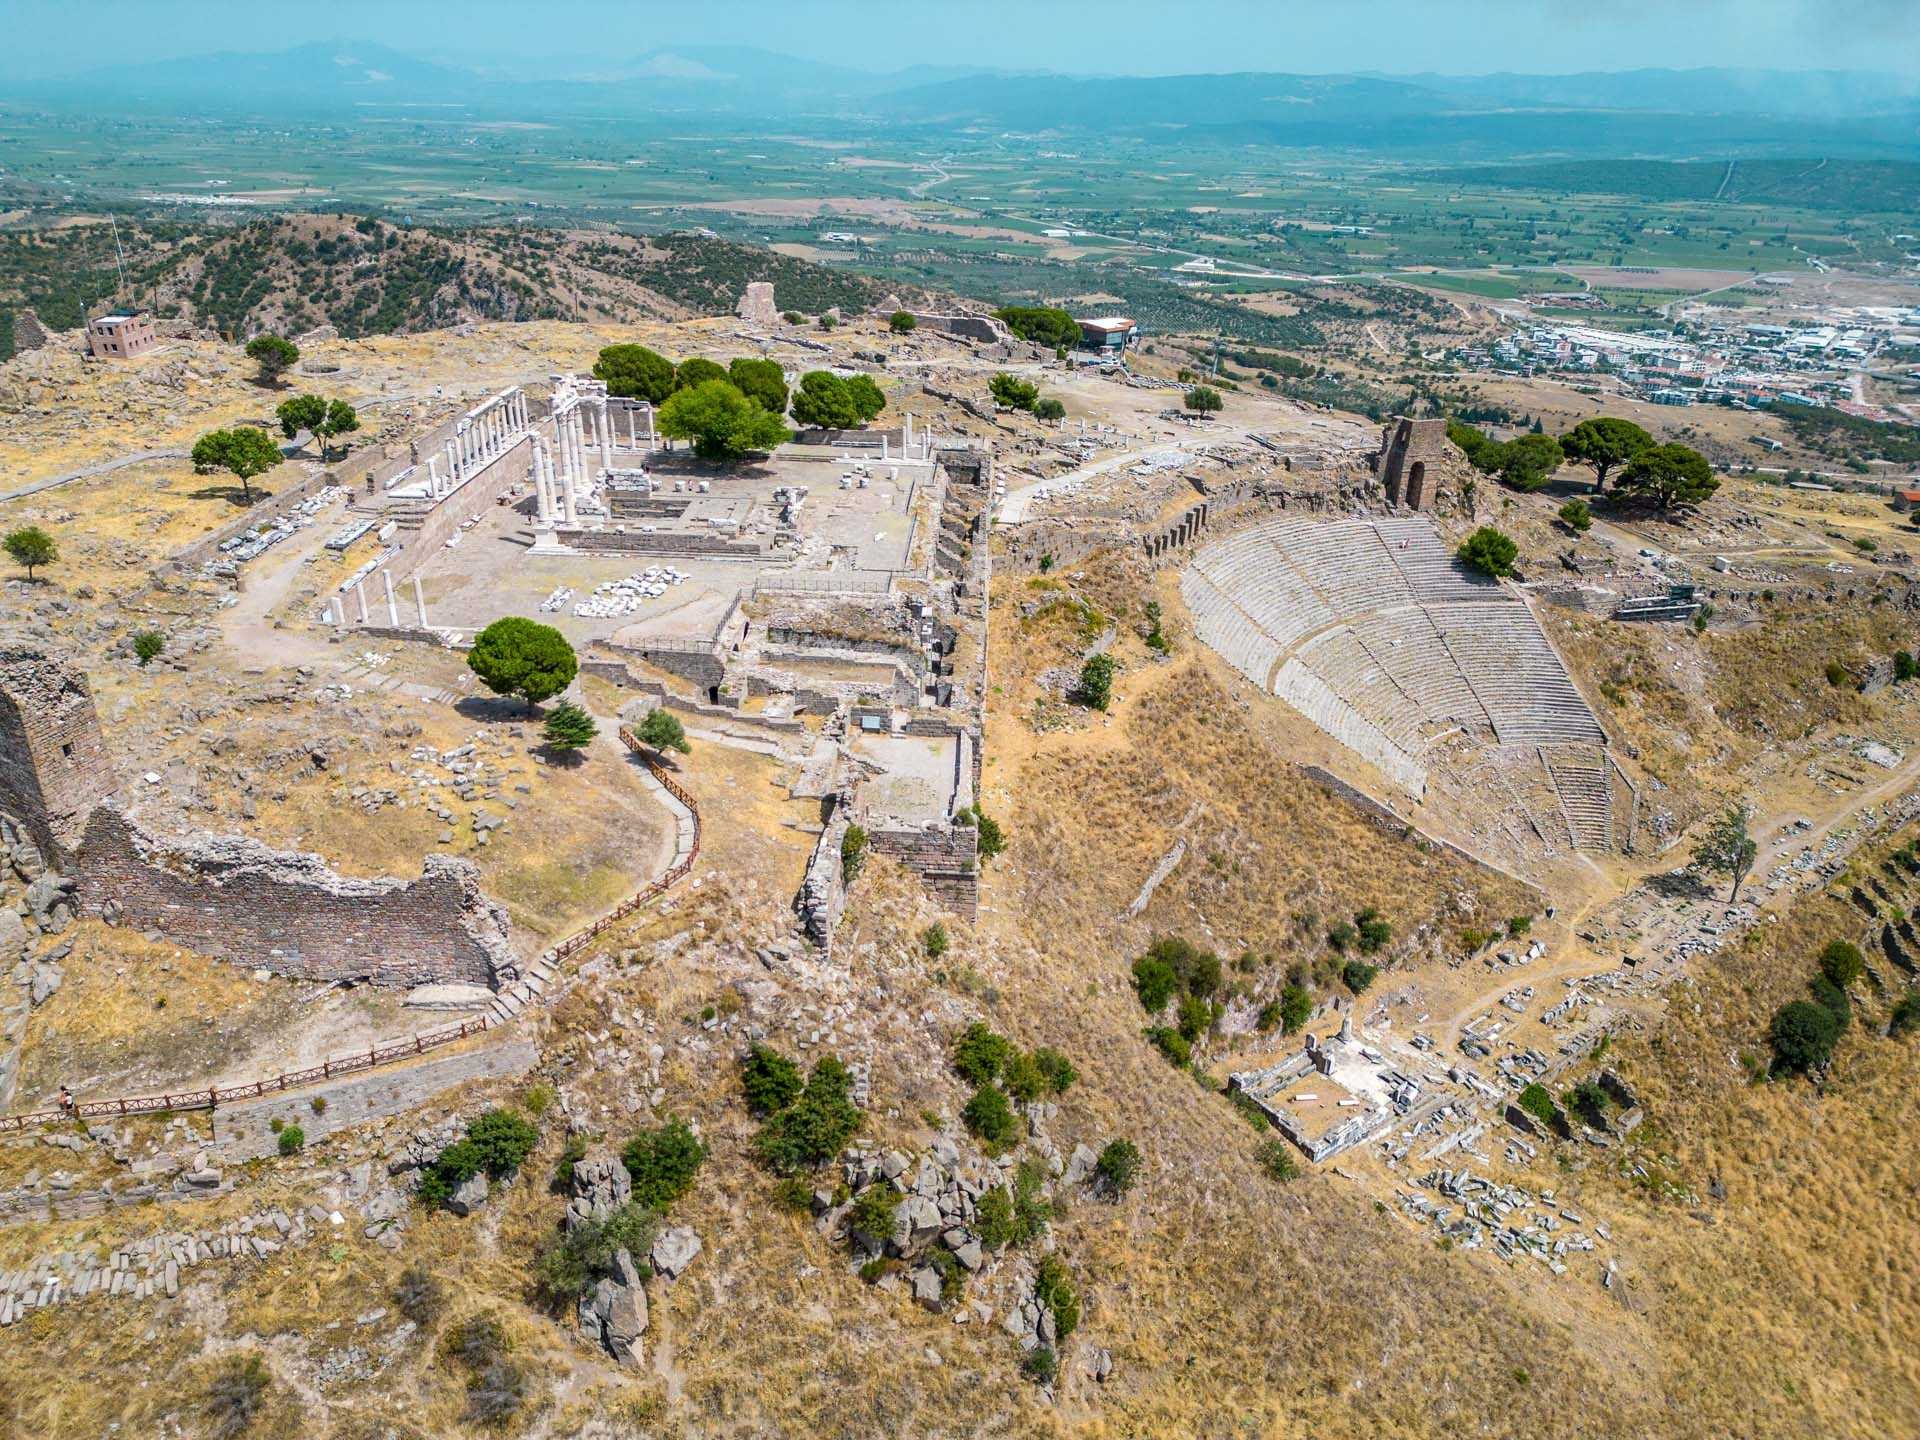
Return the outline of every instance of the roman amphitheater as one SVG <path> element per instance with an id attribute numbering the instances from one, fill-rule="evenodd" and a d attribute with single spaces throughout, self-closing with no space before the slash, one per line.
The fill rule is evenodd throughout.
<path id="1" fill-rule="evenodd" d="M 1414 801 L 1423 799 L 1436 766 L 1472 775 L 1514 804 L 1546 845 L 1605 851 L 1626 844 L 1633 803 L 1618 806 L 1614 792 L 1627 784 L 1608 753 L 1608 736 L 1573 682 L 1527 603 L 1517 592 L 1469 571 L 1446 550 L 1429 521 L 1418 516 L 1305 519 L 1283 516 L 1264 520 L 1200 547 L 1181 577 L 1181 589 L 1200 637 L 1260 689 L 1288 703 Z"/>

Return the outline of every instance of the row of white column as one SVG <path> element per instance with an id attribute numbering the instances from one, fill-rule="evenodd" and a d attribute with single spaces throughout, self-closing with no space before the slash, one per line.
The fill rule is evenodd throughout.
<path id="1" fill-rule="evenodd" d="M 558 522 L 570 527 L 578 524 L 578 498 L 573 469 L 564 464 L 556 470 L 553 450 L 560 447 L 564 459 L 566 426 L 556 425 L 557 439 L 552 443 L 536 431 L 533 436 L 532 467 L 537 499 L 539 528 L 550 532 Z"/>
<path id="2" fill-rule="evenodd" d="M 476 415 L 462 421 L 446 445 L 447 476 L 443 490 L 434 457 L 430 457 L 430 477 L 435 495 L 449 492 L 509 449 L 528 427 L 529 415 L 525 394 L 516 388 Z"/>
<path id="3" fill-rule="evenodd" d="M 384 585 L 388 624 L 394 628 L 400 627 L 399 606 L 390 571 L 382 570 L 380 574 Z M 417 575 L 410 580 L 419 628 L 428 628 L 427 611 L 421 579 Z M 335 598 L 328 601 L 324 617 L 329 624 L 344 626 L 348 623 L 347 608 L 344 599 Z M 358 624 L 370 625 L 369 607 L 365 591 L 365 579 L 355 584 L 354 593 L 358 610 Z"/>

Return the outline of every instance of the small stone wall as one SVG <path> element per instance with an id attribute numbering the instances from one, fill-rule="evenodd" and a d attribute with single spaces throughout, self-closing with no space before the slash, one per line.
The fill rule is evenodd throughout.
<path id="1" fill-rule="evenodd" d="M 976 832 L 970 827 L 954 825 L 944 829 L 914 830 L 877 830 L 870 834 L 870 848 L 876 853 L 888 855 L 916 873 L 929 891 L 945 906 L 970 920 L 976 917 L 978 900 L 978 844 Z"/>
<path id="2" fill-rule="evenodd" d="M 640 556 L 698 556 L 758 561 L 767 558 L 767 546 L 758 540 L 741 540 L 717 534 L 683 531 L 599 530 L 556 529 L 555 536 L 559 543 L 581 552 L 594 553 L 629 554 Z"/>
<path id="3" fill-rule="evenodd" d="M 306 979 L 356 979 L 394 985 L 457 983 L 496 987 L 517 975 L 506 911 L 482 894 L 477 870 L 468 860 L 436 855 L 427 857 L 418 881 L 342 877 L 316 855 L 276 851 L 243 836 L 203 836 L 167 844 L 148 835 L 110 805 L 94 810 L 73 867 L 83 910 L 135 928 L 158 928 L 178 942 L 213 957 Z"/>
<path id="4" fill-rule="evenodd" d="M 331 471 L 321 470 L 251 506 L 241 515 L 192 544 L 172 553 L 168 562 L 176 567 L 191 568 L 213 559 L 220 553 L 219 546 L 227 540 L 265 523 L 270 523 L 329 485 L 342 483 Z"/>

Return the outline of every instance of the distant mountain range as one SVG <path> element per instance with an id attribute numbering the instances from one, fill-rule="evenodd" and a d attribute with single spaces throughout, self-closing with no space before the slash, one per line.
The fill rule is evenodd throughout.
<path id="1" fill-rule="evenodd" d="M 882 75 L 735 46 L 678 47 L 600 62 L 571 74 L 531 65 L 522 71 L 484 71 L 425 60 L 370 43 L 316 42 L 267 54 L 223 54 L 113 66 L 10 88 L 15 102 L 183 112 L 336 115 L 457 108 L 475 118 L 628 120 L 696 116 L 742 123 L 775 118 L 846 129 L 865 125 L 907 130 L 976 127 L 1018 131 L 1129 135 L 1188 142 L 1453 152 L 1461 155 L 1766 153 L 1909 154 L 1920 122 L 1920 86 L 1891 74 L 1657 69 L 1565 75 L 1402 76 L 1250 73 L 1132 77 L 1084 77 L 927 66 Z"/>

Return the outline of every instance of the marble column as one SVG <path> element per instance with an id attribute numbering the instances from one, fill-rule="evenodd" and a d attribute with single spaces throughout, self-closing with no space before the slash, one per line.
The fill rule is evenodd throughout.
<path id="1" fill-rule="evenodd" d="M 421 579 L 417 575 L 411 580 L 412 589 L 417 611 L 418 624 L 421 629 L 428 628 L 426 607 Z"/>
<path id="2" fill-rule="evenodd" d="M 399 626 L 397 601 L 390 571 L 382 569 L 381 574 L 383 579 L 390 625 L 395 628 Z"/>
<path id="3" fill-rule="evenodd" d="M 359 620 L 362 625 L 369 623 L 369 616 L 367 602 L 364 590 L 364 579 L 356 584 L 355 592 L 358 602 Z"/>

